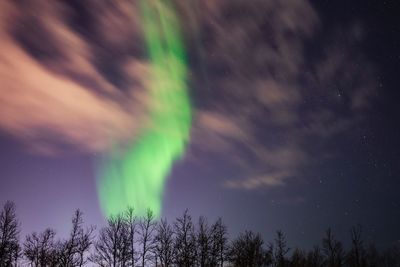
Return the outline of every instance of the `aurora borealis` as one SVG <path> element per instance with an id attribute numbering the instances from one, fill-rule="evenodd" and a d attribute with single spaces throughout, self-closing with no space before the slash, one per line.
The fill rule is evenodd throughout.
<path id="1" fill-rule="evenodd" d="M 179 20 L 169 1 L 153 1 L 141 0 L 141 7 L 143 22 L 143 29 L 150 62 L 150 81 L 147 88 L 150 92 L 151 100 L 155 102 L 153 109 L 149 111 L 150 121 L 148 127 L 143 129 L 138 138 L 128 148 L 115 151 L 109 162 L 106 162 L 100 175 L 99 188 L 99 195 L 102 208 L 107 216 L 119 214 L 129 206 L 134 208 L 137 215 L 144 215 L 147 209 L 152 210 L 157 218 L 160 214 L 165 181 L 175 160 L 179 159 L 183 154 L 189 138 L 191 122 L 191 108 L 186 84 L 187 80 L 186 57 L 179 29 Z"/>

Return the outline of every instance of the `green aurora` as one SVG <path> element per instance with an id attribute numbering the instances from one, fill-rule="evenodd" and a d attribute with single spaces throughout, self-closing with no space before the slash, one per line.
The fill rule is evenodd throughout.
<path id="1" fill-rule="evenodd" d="M 184 154 L 186 144 L 190 138 L 191 118 L 191 109 L 187 86 L 187 60 L 180 30 L 179 20 L 171 3 L 165 0 L 141 0 L 140 5 L 145 43 L 147 48 L 151 72 L 147 90 L 149 92 L 152 103 L 149 113 L 150 121 L 149 126 L 142 130 L 137 139 L 125 149 L 115 149 L 109 159 L 102 165 L 99 175 L 98 190 L 101 207 L 107 217 L 123 212 L 129 206 L 133 207 L 138 216 L 143 216 L 147 209 L 151 209 L 156 217 L 160 216 L 162 205 L 164 186 L 174 162 Z"/>

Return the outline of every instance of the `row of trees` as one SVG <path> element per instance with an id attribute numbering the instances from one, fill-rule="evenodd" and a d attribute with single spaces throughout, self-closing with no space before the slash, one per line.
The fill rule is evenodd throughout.
<path id="1" fill-rule="evenodd" d="M 149 210 L 143 218 L 136 218 L 133 208 L 128 208 L 126 212 L 109 219 L 106 226 L 100 229 L 96 235 L 94 226 L 85 227 L 83 221 L 83 213 L 78 210 L 73 214 L 70 236 L 65 240 L 56 239 L 55 230 L 47 229 L 40 233 L 33 233 L 27 236 L 22 244 L 19 243 L 19 224 L 16 214 L 15 205 L 11 202 L 6 202 L 0 214 L 0 267 L 29 265 L 34 267 L 61 266 L 69 267 L 82 266 L 106 266 L 118 267 L 141 266 L 175 266 L 190 267 L 194 266 L 205 267 L 221 266 L 256 267 L 266 266 L 281 267 L 338 267 L 342 266 L 357 267 L 400 267 L 400 248 L 393 248 L 383 253 L 379 252 L 372 245 L 366 246 L 363 241 L 361 227 L 357 226 L 351 229 L 351 247 L 348 251 L 344 250 L 341 242 L 335 239 L 330 229 L 328 229 L 320 247 L 316 246 L 313 250 L 307 252 L 300 249 L 290 249 L 287 245 L 285 237 L 282 231 L 277 231 L 275 239 L 271 243 L 265 244 L 261 236 L 250 231 L 246 231 L 229 242 L 227 228 L 220 219 L 209 225 L 205 217 L 201 217 L 195 223 L 187 210 L 170 225 L 165 219 L 156 222 L 153 213 Z"/>

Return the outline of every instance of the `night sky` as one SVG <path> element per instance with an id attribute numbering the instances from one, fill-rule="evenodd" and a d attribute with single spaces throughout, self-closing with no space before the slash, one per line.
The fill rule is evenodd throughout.
<path id="1" fill-rule="evenodd" d="M 367 241 L 383 247 L 400 243 L 400 140 L 400 89 L 400 29 L 398 1 L 360 1 L 240 0 L 196 1 L 176 0 L 176 9 L 180 17 L 189 63 L 189 84 L 193 116 L 190 140 L 183 158 L 175 162 L 167 181 L 164 193 L 162 216 L 175 218 L 188 208 L 193 216 L 206 215 L 211 221 L 221 215 L 233 236 L 246 229 L 260 232 L 266 240 L 272 240 L 275 231 L 280 228 L 286 233 L 289 245 L 308 248 L 320 242 L 325 230 L 330 226 L 338 238 L 347 241 L 351 225 L 362 224 Z M 96 188 L 96 173 L 103 156 L 112 149 L 110 139 L 122 144 L 137 137 L 143 126 L 147 124 L 149 103 L 146 89 L 148 64 L 139 11 L 134 1 L 119 1 L 111 2 L 70 0 L 66 1 L 2 1 L 0 7 L 0 202 L 15 201 L 23 230 L 22 235 L 51 226 L 62 236 L 68 233 L 72 213 L 77 208 L 83 209 L 87 224 L 104 225 Z"/>

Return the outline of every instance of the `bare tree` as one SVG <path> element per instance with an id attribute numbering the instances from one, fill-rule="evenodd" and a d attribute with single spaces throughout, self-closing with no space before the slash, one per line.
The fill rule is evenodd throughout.
<path id="1" fill-rule="evenodd" d="M 381 258 L 380 261 L 382 267 L 399 267 L 400 265 L 400 246 L 398 245 L 393 245 L 395 246 L 385 249 Z"/>
<path id="2" fill-rule="evenodd" d="M 267 262 L 265 260 L 265 252 L 263 248 L 263 241 L 260 234 L 255 234 L 251 231 L 246 231 L 241 234 L 232 242 L 229 253 L 229 257 L 232 264 L 236 267 L 257 267 L 266 266 Z"/>
<path id="3" fill-rule="evenodd" d="M 81 232 L 78 241 L 77 251 L 77 255 L 76 266 L 82 267 L 83 266 L 88 262 L 88 254 L 91 247 L 93 243 L 93 237 L 94 239 L 93 233 L 95 229 L 94 225 L 89 227 L 85 229 L 87 230 Z"/>
<path id="4" fill-rule="evenodd" d="M 129 247 L 129 253 L 128 266 L 135 266 L 135 263 L 137 259 L 137 253 L 135 249 L 135 234 L 137 231 L 136 227 L 137 225 L 137 218 L 135 214 L 134 213 L 134 208 L 132 207 L 128 207 L 126 214 L 126 221 L 128 225 L 129 231 L 129 241 L 128 239 Z"/>
<path id="5" fill-rule="evenodd" d="M 79 209 L 76 210 L 72 219 L 72 227 L 69 239 L 59 242 L 57 251 L 58 253 L 59 262 L 60 266 L 66 266 L 70 267 L 81 266 L 87 262 L 86 255 L 92 243 L 94 227 L 90 227 L 84 230 L 83 223 L 83 213 Z"/>
<path id="6" fill-rule="evenodd" d="M 141 261 L 141 266 L 144 267 L 146 263 L 152 259 L 151 251 L 154 251 L 155 242 L 154 235 L 155 237 L 156 223 L 155 218 L 153 213 L 152 210 L 148 209 L 144 218 L 141 218 L 141 219 L 138 224 L 139 228 L 138 234 L 139 236 L 138 240 L 141 247 L 140 255 Z"/>
<path id="7" fill-rule="evenodd" d="M 227 250 L 228 245 L 227 228 L 223 223 L 221 218 L 217 218 L 219 219 L 211 226 L 212 248 L 213 259 L 215 257 L 217 262 L 216 266 L 224 267 L 223 266 Z"/>
<path id="8" fill-rule="evenodd" d="M 126 223 L 123 216 L 119 215 L 108 219 L 108 225 L 100 230 L 99 236 L 97 240 L 94 245 L 94 251 L 90 257 L 90 261 L 100 266 L 109 267 L 126 266 L 128 255 L 127 256 L 129 245 L 127 241 L 129 237 Z"/>
<path id="9" fill-rule="evenodd" d="M 71 230 L 69 239 L 68 239 L 64 241 L 60 241 L 58 245 L 58 252 L 59 262 L 61 266 L 74 266 L 74 256 L 77 251 L 78 237 L 83 222 L 82 218 L 82 214 L 80 210 L 76 210 L 76 211 L 72 219 L 72 230 Z"/>
<path id="10" fill-rule="evenodd" d="M 157 256 L 160 260 L 161 267 L 168 267 L 172 265 L 173 264 L 174 256 L 174 241 L 173 230 L 171 226 L 169 225 L 165 219 L 163 219 L 158 223 L 157 228 L 157 232 L 155 238 L 156 243 L 155 246 Z"/>
<path id="11" fill-rule="evenodd" d="M 57 266 L 57 254 L 55 248 L 55 244 L 54 240 L 55 236 L 55 231 L 48 228 L 43 232 L 39 234 L 35 232 L 27 236 L 24 245 L 24 254 L 27 260 L 30 262 L 31 266 L 40 267 Z"/>
<path id="12" fill-rule="evenodd" d="M 324 258 L 319 247 L 317 246 L 315 246 L 313 250 L 309 252 L 307 258 L 307 262 L 309 267 L 322 267 L 324 262 Z"/>
<path id="13" fill-rule="evenodd" d="M 343 248 L 341 242 L 335 239 L 330 228 L 326 231 L 326 236 L 323 240 L 323 251 L 326 256 L 326 266 L 329 267 L 338 267 L 342 266 L 343 262 Z"/>
<path id="14" fill-rule="evenodd" d="M 109 219 L 107 225 L 100 230 L 97 241 L 94 241 L 94 227 L 84 227 L 83 214 L 79 209 L 74 213 L 69 238 L 55 242 L 55 232 L 49 228 L 39 234 L 35 232 L 26 236 L 22 249 L 18 243 L 19 225 L 15 212 L 15 205 L 8 201 L 0 212 L 0 267 L 6 267 L 19 266 L 19 258 L 23 257 L 31 267 L 83 267 L 90 261 L 96 266 L 109 267 L 134 267 L 138 261 L 141 267 L 152 265 L 164 267 L 190 267 L 194 266 L 205 267 L 222 267 L 226 261 L 233 267 L 261 267 L 265 266 L 284 267 L 393 267 L 400 266 L 400 247 L 396 245 L 380 252 L 372 245 L 365 247 L 362 237 L 361 226 L 352 227 L 350 232 L 351 236 L 351 245 L 350 250 L 344 251 L 341 242 L 335 239 L 330 229 L 326 230 L 326 235 L 322 241 L 322 251 L 318 246 L 308 253 L 299 249 L 295 249 L 289 260 L 287 257 L 288 251 L 285 235 L 279 230 L 273 242 L 265 249 L 261 236 L 250 231 L 243 232 L 228 246 L 227 229 L 220 218 L 210 227 L 205 217 L 201 216 L 198 221 L 198 228 L 194 226 L 192 219 L 187 210 L 171 226 L 165 219 L 157 223 L 151 210 L 147 211 L 146 215 L 140 219 L 136 217 L 132 208 L 120 215 Z M 92 250 L 90 257 L 86 255 Z"/>
<path id="15" fill-rule="evenodd" d="M 197 253 L 198 263 L 200 267 L 213 266 L 217 265 L 216 264 L 215 259 L 213 263 L 212 254 L 212 243 L 211 232 L 208 225 L 206 218 L 204 216 L 200 216 L 199 218 L 197 234 L 197 239 L 196 237 L 197 245 Z"/>
<path id="16" fill-rule="evenodd" d="M 361 236 L 362 234 L 362 229 L 360 225 L 359 225 L 352 227 L 350 231 L 351 237 L 351 248 L 347 256 L 347 261 L 350 267 L 365 267 L 366 265 L 366 253 Z"/>
<path id="17" fill-rule="evenodd" d="M 286 266 L 286 261 L 285 257 L 287 253 L 288 253 L 290 249 L 287 246 L 286 238 L 284 234 L 281 230 L 278 230 L 276 233 L 275 244 L 275 248 L 273 256 L 274 256 L 274 262 L 276 267 L 282 267 Z"/>
<path id="18" fill-rule="evenodd" d="M 176 236 L 174 246 L 176 254 L 175 255 L 176 264 L 180 267 L 190 267 L 195 265 L 196 257 L 196 240 L 195 236 L 194 227 L 191 216 L 188 214 L 188 210 L 186 210 L 181 217 L 177 218 L 174 224 L 174 228 Z"/>
<path id="19" fill-rule="evenodd" d="M 20 247 L 18 243 L 19 233 L 19 223 L 16 214 L 15 206 L 13 202 L 7 201 L 4 205 L 2 210 L 0 213 L 0 266 L 11 266 L 12 263 L 17 261 L 19 256 Z"/>
<path id="20" fill-rule="evenodd" d="M 381 261 L 381 257 L 377 249 L 373 244 L 369 244 L 367 249 L 366 250 L 366 259 L 367 263 L 366 266 L 369 267 L 374 267 L 379 266 L 379 262 Z"/>
<path id="21" fill-rule="evenodd" d="M 296 248 L 293 253 L 290 262 L 290 266 L 293 267 L 308 267 L 307 258 L 306 253 L 302 250 L 298 248 Z"/>

